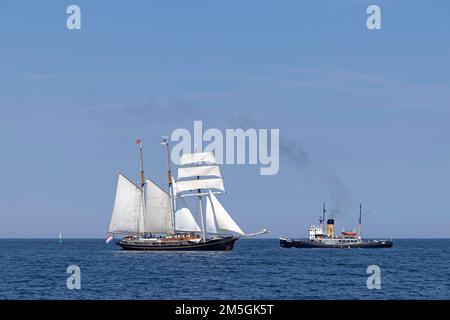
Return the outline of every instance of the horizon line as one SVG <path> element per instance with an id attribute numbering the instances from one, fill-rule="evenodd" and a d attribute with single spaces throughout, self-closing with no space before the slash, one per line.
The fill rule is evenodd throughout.
<path id="1" fill-rule="evenodd" d="M 448 237 L 374 237 L 368 237 L 364 239 L 378 239 L 383 238 L 397 240 L 434 240 L 438 239 L 445 240 L 450 240 L 450 236 Z M 59 237 L 1 237 L 0 235 L 0 239 L 7 240 L 59 240 Z M 105 240 L 105 238 L 85 237 L 68 237 L 66 238 L 62 238 L 62 240 Z M 268 237 L 250 238 L 246 238 L 244 237 L 239 240 L 278 240 L 282 237 Z M 286 237 L 293 239 L 303 239 L 306 237 Z"/>

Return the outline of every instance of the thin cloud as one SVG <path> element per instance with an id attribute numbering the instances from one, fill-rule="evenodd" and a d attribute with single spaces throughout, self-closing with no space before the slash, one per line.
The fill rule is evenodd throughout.
<path id="1" fill-rule="evenodd" d="M 61 74 L 54 74 L 48 73 L 50 74 L 40 73 L 34 73 L 30 74 L 27 74 L 26 77 L 27 79 L 34 80 L 42 80 L 53 79 L 58 78 L 64 76 Z"/>

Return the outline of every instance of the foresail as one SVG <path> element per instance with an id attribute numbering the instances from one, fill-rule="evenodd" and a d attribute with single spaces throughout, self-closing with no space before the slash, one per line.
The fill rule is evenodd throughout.
<path id="1" fill-rule="evenodd" d="M 201 230 L 194 218 L 191 212 L 188 208 L 180 208 L 175 214 L 175 226 L 177 231 L 190 232 L 200 232 Z"/>
<path id="2" fill-rule="evenodd" d="M 143 215 L 142 196 L 142 191 L 138 187 L 123 176 L 119 174 L 116 192 L 116 196 L 112 216 L 110 225 L 108 231 L 111 233 L 135 233 L 142 232 L 144 223 Z"/>
<path id="3" fill-rule="evenodd" d="M 152 233 L 170 233 L 172 230 L 172 219 L 170 209 L 170 198 L 168 194 L 152 181 L 148 178 L 145 182 L 146 209 L 145 212 L 145 232 Z"/>
<path id="4" fill-rule="evenodd" d="M 215 221 L 215 217 L 213 208 L 211 202 L 209 195 L 207 198 L 206 196 L 206 232 L 209 233 L 213 234 L 217 234 L 217 230 Z"/>
<path id="5" fill-rule="evenodd" d="M 210 190 L 209 195 L 214 212 L 217 224 L 217 228 L 221 230 L 232 232 L 243 236 L 245 234 L 228 213 L 211 191 Z"/>

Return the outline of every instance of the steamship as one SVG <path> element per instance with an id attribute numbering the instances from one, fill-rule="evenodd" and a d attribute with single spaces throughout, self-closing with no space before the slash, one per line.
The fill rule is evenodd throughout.
<path id="1" fill-rule="evenodd" d="M 362 206 L 360 204 L 358 234 L 355 230 L 350 232 L 342 231 L 340 235 L 336 235 L 334 231 L 334 226 L 335 222 L 333 218 L 326 221 L 326 232 L 324 232 L 324 226 L 326 209 L 324 204 L 322 217 L 319 220 L 319 226 L 311 225 L 309 229 L 309 239 L 299 239 L 299 240 L 284 238 L 280 238 L 280 246 L 283 248 L 391 248 L 394 243 L 390 240 L 363 240 L 361 235 L 362 217 Z"/>

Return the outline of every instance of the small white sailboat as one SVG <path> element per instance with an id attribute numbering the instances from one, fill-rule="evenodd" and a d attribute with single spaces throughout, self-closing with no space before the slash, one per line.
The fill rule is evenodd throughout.
<path id="1" fill-rule="evenodd" d="M 63 240 L 62 239 L 62 233 L 60 233 L 59 236 L 59 241 L 61 244 Z"/>
<path id="2" fill-rule="evenodd" d="M 127 250 L 232 250 L 235 242 L 246 235 L 215 196 L 225 193 L 225 188 L 219 167 L 213 154 L 209 152 L 186 154 L 182 155 L 178 172 L 178 180 L 174 180 L 171 173 L 170 152 L 168 140 L 164 139 L 163 143 L 166 147 L 168 163 L 168 190 L 166 191 L 144 176 L 142 147 L 141 140 L 136 140 L 139 145 L 141 164 L 141 184 L 138 186 L 121 174 L 119 174 L 116 196 L 111 222 L 108 231 L 110 235 L 118 234 L 126 235 L 116 244 Z M 197 207 L 200 223 L 195 219 L 185 199 L 196 197 Z M 267 233 L 266 229 L 253 235 Z"/>

